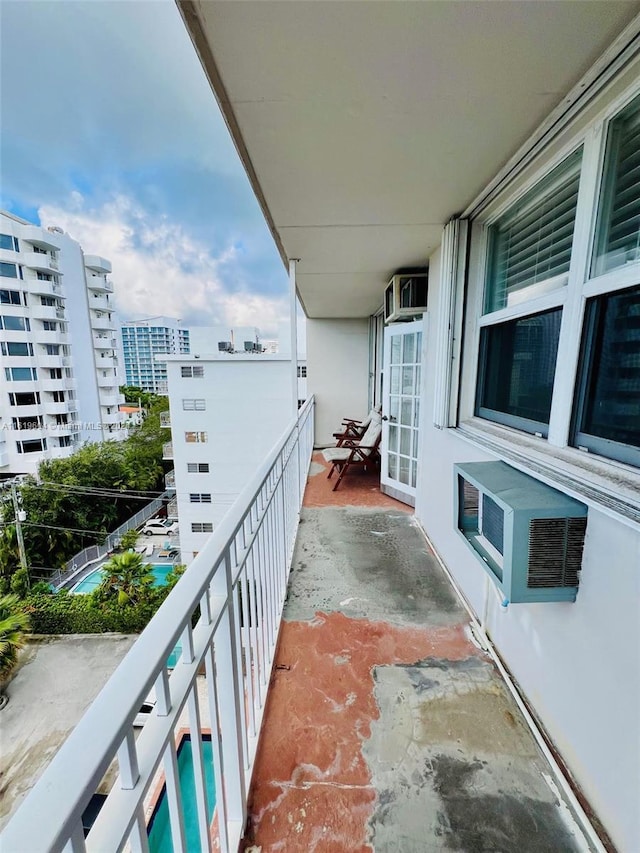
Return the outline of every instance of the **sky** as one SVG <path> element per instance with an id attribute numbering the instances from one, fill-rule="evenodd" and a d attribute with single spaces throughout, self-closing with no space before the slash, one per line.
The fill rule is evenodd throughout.
<path id="1" fill-rule="evenodd" d="M 288 319 L 288 283 L 286 273 L 173 0 L 3 0 L 1 4 L 1 90 L 0 207 L 37 224 L 59 226 L 80 242 L 86 253 L 102 255 L 112 261 L 116 307 L 121 321 L 161 314 L 181 318 L 186 325 L 255 325 L 267 339 Z"/>

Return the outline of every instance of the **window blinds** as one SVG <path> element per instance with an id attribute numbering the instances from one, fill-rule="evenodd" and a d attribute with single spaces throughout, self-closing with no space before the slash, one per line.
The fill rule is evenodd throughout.
<path id="1" fill-rule="evenodd" d="M 598 233 L 599 237 L 596 264 L 596 274 L 601 274 L 630 262 L 640 259 L 640 102 L 637 98 L 630 107 L 612 123 L 607 148 L 606 163 Z"/>
<path id="2" fill-rule="evenodd" d="M 582 150 L 579 150 L 553 171 L 490 229 L 489 277 L 487 282 L 486 311 L 494 311 L 536 295 L 543 290 L 532 286 L 565 274 L 569 271 L 576 211 Z"/>

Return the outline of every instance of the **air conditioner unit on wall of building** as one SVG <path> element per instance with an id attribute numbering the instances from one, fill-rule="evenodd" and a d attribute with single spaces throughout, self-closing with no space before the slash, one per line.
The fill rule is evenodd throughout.
<path id="1" fill-rule="evenodd" d="M 505 597 L 505 603 L 576 601 L 587 520 L 587 506 L 542 483 L 502 462 L 454 464 L 455 526 Z"/>
<path id="2" fill-rule="evenodd" d="M 411 320 L 427 311 L 428 271 L 398 273 L 391 278 L 385 290 L 384 301 L 384 319 L 386 323 Z"/>

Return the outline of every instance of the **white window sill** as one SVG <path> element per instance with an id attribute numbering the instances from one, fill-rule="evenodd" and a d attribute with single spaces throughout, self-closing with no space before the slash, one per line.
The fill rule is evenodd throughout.
<path id="1" fill-rule="evenodd" d="M 627 524 L 640 525 L 640 470 L 624 464 L 569 447 L 561 448 L 551 445 L 546 440 L 476 417 L 459 424 L 455 431 L 458 436 L 476 446 L 497 455 L 515 467 L 604 512 Z"/>

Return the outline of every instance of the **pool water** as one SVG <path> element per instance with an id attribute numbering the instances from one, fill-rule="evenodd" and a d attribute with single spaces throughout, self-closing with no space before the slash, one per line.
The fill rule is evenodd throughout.
<path id="1" fill-rule="evenodd" d="M 186 838 L 186 849 L 191 853 L 201 853 L 193 767 L 192 743 L 190 735 L 186 735 L 179 744 L 177 760 Z M 148 831 L 150 853 L 173 853 L 167 795 L 164 785 L 152 816 Z M 205 783 L 207 795 L 207 811 L 209 823 L 211 823 L 216 802 L 211 737 L 203 734 L 202 739 L 203 758 L 205 773 Z"/>
<path id="2" fill-rule="evenodd" d="M 72 588 L 71 592 L 85 594 L 93 592 L 101 583 L 104 573 L 102 569 L 97 569 Z M 150 566 L 151 573 L 154 577 L 153 586 L 162 586 L 166 584 L 167 580 L 167 576 L 173 568 L 173 564 L 155 564 Z"/>

